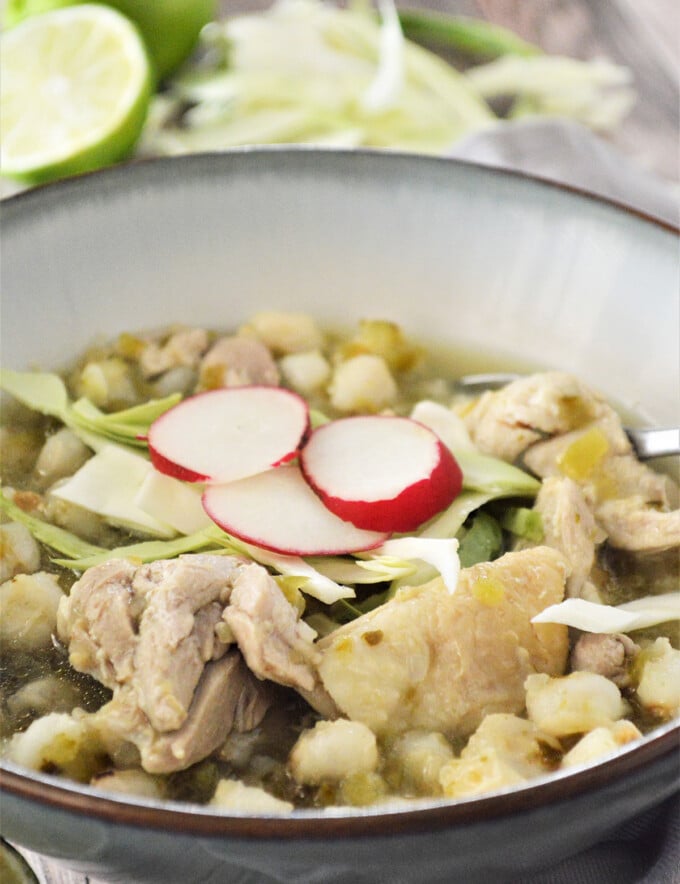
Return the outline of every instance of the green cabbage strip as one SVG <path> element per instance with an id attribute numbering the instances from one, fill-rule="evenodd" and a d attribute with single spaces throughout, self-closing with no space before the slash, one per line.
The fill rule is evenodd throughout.
<path id="1" fill-rule="evenodd" d="M 88 400 L 84 398 L 78 400 L 70 407 L 70 419 L 83 428 L 118 443 L 132 445 L 139 447 L 146 447 L 145 437 L 152 423 L 162 414 L 181 400 L 181 394 L 175 393 L 161 399 L 154 399 L 121 411 L 110 413 L 104 413 Z"/>
<path id="2" fill-rule="evenodd" d="M 380 555 L 375 558 L 364 559 L 336 556 L 322 556 L 312 557 L 307 560 L 317 571 L 336 582 L 344 584 L 370 584 L 388 582 L 402 576 L 406 576 L 415 572 L 416 566 L 413 561 L 384 555 Z"/>
<path id="3" fill-rule="evenodd" d="M 453 453 L 463 473 L 463 485 L 464 489 L 491 495 L 495 497 L 508 497 L 513 496 L 533 498 L 538 492 L 540 488 L 540 481 L 522 470 L 502 460 L 474 451 L 453 450 Z"/>
<path id="4" fill-rule="evenodd" d="M 486 21 L 463 16 L 413 9 L 399 9 L 399 19 L 405 36 L 409 39 L 443 49 L 453 50 L 479 57 L 492 58 L 508 54 L 531 57 L 542 54 L 542 50 L 535 45 L 527 42 L 508 29 Z"/>
<path id="5" fill-rule="evenodd" d="M 420 537 L 442 538 L 455 537 L 470 514 L 492 500 L 496 495 L 490 493 L 474 492 L 468 492 L 464 491 L 441 513 L 428 523 L 420 533 Z"/>
<path id="6" fill-rule="evenodd" d="M 146 449 L 144 437 L 155 419 L 180 401 L 182 395 L 174 394 L 113 413 L 104 413 L 88 400 L 83 398 L 71 403 L 64 381 L 57 374 L 38 372 L 20 372 L 2 368 L 0 372 L 0 387 L 26 406 L 42 414 L 58 418 L 75 432 L 88 446 L 98 451 L 106 442 Z"/>
<path id="7" fill-rule="evenodd" d="M 77 571 L 83 571 L 113 559 L 129 559 L 141 564 L 163 559 L 172 558 L 182 554 L 196 552 L 210 548 L 215 552 L 223 552 L 227 554 L 228 550 L 224 549 L 220 550 L 220 546 L 211 535 L 210 528 L 193 534 L 166 541 L 144 541 L 111 549 L 104 549 L 98 548 L 96 553 L 75 558 L 61 559 L 55 559 L 54 563 Z"/>

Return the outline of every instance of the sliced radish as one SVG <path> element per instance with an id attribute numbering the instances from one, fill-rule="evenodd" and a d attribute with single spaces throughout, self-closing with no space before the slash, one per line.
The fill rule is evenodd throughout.
<path id="1" fill-rule="evenodd" d="M 297 456 L 299 447 L 309 428 L 309 411 L 306 401 L 297 394 L 283 388 L 264 386 L 245 386 L 213 390 L 189 397 L 160 416 L 150 427 L 147 439 L 152 462 L 158 471 L 189 482 L 228 482 L 250 476 L 291 460 Z"/>
<path id="2" fill-rule="evenodd" d="M 344 418 L 324 425 L 314 430 L 300 454 L 300 464 L 305 477 L 331 512 L 363 529 L 388 532 L 408 532 L 414 530 L 448 505 L 462 489 L 462 473 L 454 457 L 432 430 L 409 418 L 373 415 Z"/>
<path id="3" fill-rule="evenodd" d="M 203 494 L 203 505 L 209 516 L 225 531 L 245 541 L 270 550 L 288 555 L 309 555 L 340 554 L 371 549 L 387 540 L 387 533 L 362 530 L 332 514 L 312 491 L 297 465 L 282 466 L 229 484 L 211 485 Z"/>

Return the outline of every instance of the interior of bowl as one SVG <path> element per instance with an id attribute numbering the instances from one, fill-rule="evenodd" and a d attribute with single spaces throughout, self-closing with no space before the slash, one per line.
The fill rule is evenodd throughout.
<path id="1" fill-rule="evenodd" d="M 2 360 L 5 367 L 59 367 L 90 342 L 126 331 L 183 323 L 230 329 L 261 308 L 308 311 L 329 327 L 343 327 L 366 316 L 392 318 L 419 339 L 471 350 L 514 365 L 560 368 L 575 373 L 644 420 L 670 425 L 678 416 L 678 234 L 666 226 L 598 200 L 526 178 L 446 160 L 335 151 L 266 149 L 137 164 L 38 190 L 8 201 L 4 208 Z M 606 780 L 671 750 L 673 727 L 620 754 L 626 761 L 600 766 Z M 587 771 L 560 777 L 558 787 L 544 786 L 544 801 L 597 782 Z M 489 813 L 489 798 L 465 802 L 457 814 Z M 290 820 L 272 821 L 271 834 L 281 835 Z M 94 795 L 88 799 L 102 812 L 108 799 Z M 75 808 L 74 790 L 66 786 L 63 800 Z M 163 811 L 152 803 L 136 802 L 153 814 Z M 505 796 L 498 808 L 509 811 L 513 800 Z"/>
<path id="2" fill-rule="evenodd" d="M 74 345 L 131 328 L 155 328 L 174 321 L 233 327 L 257 309 L 271 306 L 308 311 L 331 325 L 346 325 L 367 314 L 392 317 L 416 336 L 450 345 L 469 346 L 534 364 L 572 370 L 616 400 L 659 421 L 673 423 L 677 405 L 678 263 L 674 231 L 602 202 L 521 177 L 445 160 L 330 151 L 261 149 L 222 156 L 200 156 L 109 171 L 20 196 L 4 205 L 3 358 L 6 365 L 59 364 Z"/>

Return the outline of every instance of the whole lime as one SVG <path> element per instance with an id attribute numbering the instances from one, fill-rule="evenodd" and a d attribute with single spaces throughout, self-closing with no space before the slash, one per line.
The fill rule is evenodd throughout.
<path id="1" fill-rule="evenodd" d="M 106 5 L 114 7 L 136 23 L 146 44 L 158 80 L 162 80 L 174 71 L 188 58 L 195 46 L 202 27 L 215 17 L 218 0 L 99 0 Z M 30 16 L 57 8 L 75 5 L 79 0 L 7 0 L 5 7 L 5 24 L 9 27 Z"/>

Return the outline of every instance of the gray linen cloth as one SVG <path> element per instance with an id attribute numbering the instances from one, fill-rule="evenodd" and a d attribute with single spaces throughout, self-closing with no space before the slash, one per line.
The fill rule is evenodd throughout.
<path id="1" fill-rule="evenodd" d="M 609 143 L 575 122 L 536 118 L 504 124 L 467 136 L 456 143 L 449 152 L 452 157 L 470 160 L 490 166 L 517 170 L 586 190 L 624 204 L 678 226 L 680 222 L 680 184 L 667 181 L 644 169 L 622 154 Z"/>

